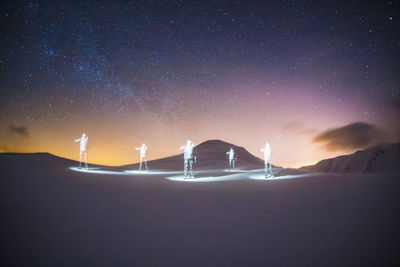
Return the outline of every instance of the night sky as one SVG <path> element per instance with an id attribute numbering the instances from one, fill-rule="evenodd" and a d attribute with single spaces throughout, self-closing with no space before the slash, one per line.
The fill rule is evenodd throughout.
<path id="1" fill-rule="evenodd" d="M 400 18 L 399 1 L 133 1 L 48 1 L 3 1 L 0 5 L 0 122 L 0 151 L 5 152 L 47 152 L 73 159 L 79 159 L 79 144 L 72 142 L 85 131 L 89 137 L 89 162 L 111 165 L 127 164 L 138 161 L 139 153 L 133 149 L 143 142 L 149 145 L 148 156 L 153 159 L 180 153 L 179 147 L 189 138 L 196 144 L 211 139 L 221 139 L 244 147 L 257 156 L 262 157 L 260 150 L 267 140 L 272 146 L 272 163 L 287 167 L 295 167 L 313 163 L 324 158 L 352 152 L 376 143 L 399 141 L 400 89 Z"/>

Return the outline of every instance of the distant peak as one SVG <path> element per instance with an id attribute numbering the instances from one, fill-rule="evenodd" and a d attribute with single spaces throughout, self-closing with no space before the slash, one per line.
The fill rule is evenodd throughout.
<path id="1" fill-rule="evenodd" d="M 233 144 L 217 139 L 212 139 L 214 140 L 208 140 L 204 142 L 203 142 L 196 146 L 197 148 L 214 147 L 230 147 L 237 148 L 237 146 Z"/>
<path id="2" fill-rule="evenodd" d="M 210 139 L 212 140 L 208 140 L 203 142 L 198 145 L 201 146 L 199 145 L 211 144 L 230 144 L 228 143 L 218 139 Z"/>

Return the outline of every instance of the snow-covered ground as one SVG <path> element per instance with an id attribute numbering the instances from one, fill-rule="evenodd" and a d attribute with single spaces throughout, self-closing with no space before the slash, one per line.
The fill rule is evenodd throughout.
<path id="1" fill-rule="evenodd" d="M 0 156 L 2 224 L 2 265 L 59 265 L 73 266 L 80 265 L 193 266 L 267 266 L 293 266 L 394 265 L 398 263 L 397 242 L 400 236 L 398 213 L 400 200 L 398 173 L 364 174 L 309 174 L 275 168 L 273 178 L 265 179 L 262 169 L 229 172 L 223 170 L 195 170 L 195 179 L 183 179 L 182 171 L 149 170 L 149 172 L 98 166 L 92 166 L 88 169 L 77 169 L 75 162 L 52 158 L 48 155 L 14 156 Z"/>
<path id="2" fill-rule="evenodd" d="M 154 176 L 155 179 L 162 177 L 171 181 L 180 182 L 218 182 L 236 180 L 242 180 L 249 179 L 267 181 L 274 181 L 284 179 L 293 179 L 311 177 L 320 175 L 322 174 L 307 173 L 284 175 L 286 174 L 280 175 L 282 169 L 278 168 L 273 168 L 273 176 L 266 178 L 263 169 L 248 170 L 238 169 L 228 170 L 230 169 L 216 170 L 202 170 L 194 171 L 194 177 L 190 178 L 189 177 L 185 178 L 182 171 L 148 170 L 144 171 L 134 170 L 116 170 L 112 171 L 108 169 L 104 170 L 98 167 L 82 168 L 74 167 L 70 167 L 71 170 L 80 172 L 96 174 L 121 175 L 138 176 Z"/>

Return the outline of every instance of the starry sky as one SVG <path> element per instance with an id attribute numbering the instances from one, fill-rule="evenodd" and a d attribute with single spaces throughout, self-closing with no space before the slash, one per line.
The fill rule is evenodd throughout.
<path id="1" fill-rule="evenodd" d="M 399 87 L 400 41 L 399 1 L 131 1 L 3 1 L 0 5 L 0 152 L 47 152 L 73 159 L 79 159 L 79 145 L 72 142 L 84 132 L 89 136 L 88 162 L 110 165 L 118 165 L 137 162 L 140 154 L 133 149 L 145 142 L 149 146 L 148 155 L 151 160 L 180 153 L 179 147 L 189 138 L 196 144 L 211 139 L 219 139 L 245 147 L 256 156 L 262 157 L 260 150 L 267 140 L 272 146 L 272 163 L 286 167 L 296 167 L 314 163 L 324 158 L 350 153 L 376 143 L 399 141 L 400 91 Z"/>

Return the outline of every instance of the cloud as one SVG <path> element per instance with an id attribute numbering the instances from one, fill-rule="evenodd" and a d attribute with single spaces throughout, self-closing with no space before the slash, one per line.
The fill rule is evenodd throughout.
<path id="1" fill-rule="evenodd" d="M 6 153 L 10 151 L 9 147 L 7 145 L 3 145 L 1 146 L 0 147 L 0 153 Z"/>
<path id="2" fill-rule="evenodd" d="M 302 131 L 303 134 L 311 134 L 309 135 L 313 134 L 316 134 L 319 130 L 315 128 L 309 128 Z"/>
<path id="3" fill-rule="evenodd" d="M 284 131 L 292 133 L 310 134 L 314 134 L 319 131 L 318 130 L 314 128 L 310 128 L 303 124 L 297 121 L 292 121 L 283 125 L 282 128 Z"/>
<path id="4" fill-rule="evenodd" d="M 19 126 L 9 125 L 8 128 L 9 132 L 25 137 L 29 137 L 29 132 L 27 127 L 23 126 Z"/>
<path id="5" fill-rule="evenodd" d="M 384 121 L 391 132 L 393 141 L 398 142 L 400 142 L 400 120 L 398 119 L 400 116 L 400 97 L 398 97 L 400 96 L 394 97 L 387 101 L 385 105 L 387 108 L 386 112 L 383 115 L 382 121 Z"/>
<path id="6" fill-rule="evenodd" d="M 387 104 L 389 108 L 395 111 L 399 114 L 400 114 L 400 98 L 391 98 L 388 102 Z"/>
<path id="7" fill-rule="evenodd" d="M 302 128 L 303 128 L 303 126 L 300 122 L 296 121 L 292 121 L 290 122 L 289 122 L 283 125 L 283 129 L 287 131 L 297 131 Z"/>
<path id="8" fill-rule="evenodd" d="M 352 150 L 360 148 L 364 148 L 378 143 L 383 142 L 388 140 L 388 134 L 384 131 L 374 125 L 366 123 L 360 122 L 357 122 L 341 127 L 327 130 L 317 135 L 313 140 L 314 143 L 325 143 L 325 148 L 329 151 Z"/>

